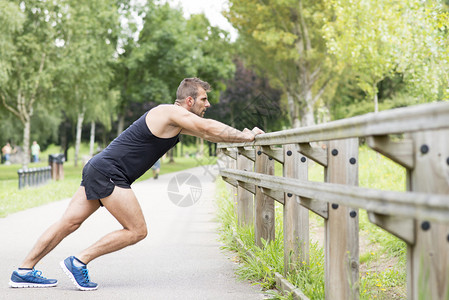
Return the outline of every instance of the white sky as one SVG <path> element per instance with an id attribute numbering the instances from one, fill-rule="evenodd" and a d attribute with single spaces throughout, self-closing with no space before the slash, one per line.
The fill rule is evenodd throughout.
<path id="1" fill-rule="evenodd" d="M 231 41 L 235 41 L 238 35 L 237 30 L 232 27 L 232 26 L 222 14 L 222 11 L 226 9 L 228 4 L 227 0 L 161 0 L 162 4 L 167 2 L 173 7 L 182 7 L 183 12 L 185 17 L 188 18 L 192 14 L 204 13 L 209 20 L 212 26 L 217 26 L 226 31 L 230 33 L 230 37 Z M 141 18 L 136 14 L 134 12 L 133 16 L 134 20 L 138 24 L 139 32 L 143 26 Z M 133 0 L 134 4 L 144 5 L 146 2 L 146 0 Z M 127 27 L 127 20 L 122 18 L 122 26 Z M 134 38 L 137 40 L 138 38 L 138 34 L 137 32 Z"/>
<path id="2" fill-rule="evenodd" d="M 229 32 L 231 36 L 231 40 L 235 40 L 237 36 L 237 32 L 222 14 L 221 12 L 227 8 L 227 0 L 167 0 L 170 5 L 174 6 L 178 5 L 182 6 L 184 13 L 185 17 L 187 17 L 191 14 L 204 13 L 209 20 L 211 25 L 219 27 Z"/>

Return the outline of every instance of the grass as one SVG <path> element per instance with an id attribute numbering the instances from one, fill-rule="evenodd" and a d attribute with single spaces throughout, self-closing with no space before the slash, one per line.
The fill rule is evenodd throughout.
<path id="1" fill-rule="evenodd" d="M 78 166 L 74 166 L 74 149 L 70 148 L 68 154 L 69 160 L 63 164 L 64 174 L 64 180 L 56 181 L 51 181 L 47 184 L 37 187 L 28 187 L 21 190 L 18 189 L 18 177 L 17 172 L 22 166 L 18 164 L 12 165 L 0 165 L 0 218 L 5 217 L 9 214 L 55 201 L 70 198 L 78 188 L 81 182 L 82 166 L 82 160 L 80 159 Z M 160 175 L 183 170 L 207 164 L 212 164 L 216 162 L 216 158 L 212 157 L 194 158 L 196 157 L 175 157 L 175 163 L 169 163 L 167 158 L 162 160 L 160 172 Z M 59 146 L 50 146 L 45 152 L 41 153 L 40 157 L 42 161 L 38 163 L 33 163 L 29 164 L 29 168 L 48 166 L 47 159 L 49 154 L 59 153 Z M 81 144 L 80 157 L 81 158 L 89 153 L 89 148 L 87 144 Z M 140 177 L 138 181 L 146 180 L 153 176 L 152 171 L 150 170 Z M 193 153 L 194 147 L 190 147 L 183 146 L 188 150 Z"/>
<path id="2" fill-rule="evenodd" d="M 359 217 L 360 236 L 365 238 L 370 244 L 360 255 L 360 275 L 361 273 L 360 287 L 361 299 L 371 299 L 375 298 L 384 299 L 406 299 L 406 275 L 405 271 L 406 265 L 406 243 L 369 222 L 366 212 Z"/>
<path id="3" fill-rule="evenodd" d="M 20 164 L 6 165 L 0 165 L 0 217 L 5 217 L 10 214 L 29 208 L 64 199 L 71 197 L 79 186 L 81 179 L 81 163 L 75 168 L 73 159 L 63 164 L 64 172 L 64 180 L 56 181 L 51 181 L 47 184 L 36 187 L 28 187 L 21 190 L 18 189 L 18 178 L 17 171 L 23 167 Z M 41 161 L 37 163 L 30 163 L 27 167 L 34 168 L 48 166 L 47 158 L 49 154 L 59 153 L 59 148 L 56 146 L 51 146 L 40 154 Z M 83 145 L 81 153 L 88 153 L 87 145 Z M 70 149 L 69 156 L 73 158 L 73 149 Z"/>
<path id="4" fill-rule="evenodd" d="M 5 217 L 9 214 L 55 201 L 65 199 L 71 197 L 79 186 L 80 181 L 72 179 L 65 179 L 62 181 L 53 181 L 48 184 L 39 187 L 31 188 L 26 188 L 22 190 L 18 190 L 17 184 L 17 180 L 4 180 L 0 181 L 0 197 L 1 201 L 0 210 L 0 217 Z"/>
<path id="5" fill-rule="evenodd" d="M 360 255 L 360 299 L 406 299 L 406 244 L 402 241 L 369 222 L 366 211 L 360 210 L 359 214 L 360 238 L 361 242 Z M 264 248 L 259 248 L 254 245 L 254 233 L 252 228 L 238 227 L 233 201 L 235 197 L 230 194 L 228 189 L 223 182 L 219 182 L 217 190 L 218 217 L 221 225 L 220 230 L 221 236 L 228 249 L 237 251 L 237 260 L 242 262 L 239 267 L 237 273 L 240 278 L 250 280 L 262 286 L 263 289 L 269 289 L 274 287 L 274 271 L 284 274 L 283 257 L 282 206 L 276 203 L 276 241 L 266 244 Z M 386 158 L 365 147 L 361 147 L 359 153 L 359 186 L 384 190 L 405 191 L 405 169 Z M 324 299 L 324 254 L 322 242 L 310 243 L 310 251 L 309 264 L 298 262 L 295 269 L 284 276 L 311 299 Z M 324 168 L 314 163 L 309 163 L 309 181 L 324 181 Z M 310 212 L 310 228 L 317 228 L 325 226 L 323 219 Z M 255 261 L 242 250 L 235 241 L 236 237 L 242 241 L 245 247 L 257 255 L 263 263 Z M 273 299 L 291 299 L 292 295 L 283 295 L 277 292 L 271 292 Z M 283 173 L 281 164 L 275 164 L 275 174 L 279 176 Z M 311 231 L 311 236 L 317 233 Z"/>

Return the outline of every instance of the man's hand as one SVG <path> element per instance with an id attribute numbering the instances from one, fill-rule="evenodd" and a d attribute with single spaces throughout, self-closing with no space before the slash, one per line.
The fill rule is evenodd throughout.
<path id="1" fill-rule="evenodd" d="M 252 130 L 252 131 L 255 135 L 264 134 L 265 134 L 265 132 L 257 127 L 254 127 Z"/>
<path id="2" fill-rule="evenodd" d="M 250 130 L 246 128 L 241 132 L 245 133 L 248 137 L 250 142 L 253 141 L 254 141 L 256 135 L 262 134 L 266 133 L 257 127 L 255 127 L 251 130 Z"/>

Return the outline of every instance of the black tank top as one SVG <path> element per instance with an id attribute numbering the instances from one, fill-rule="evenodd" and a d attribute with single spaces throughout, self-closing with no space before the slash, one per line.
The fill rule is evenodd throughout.
<path id="1" fill-rule="evenodd" d="M 130 184 L 132 183 L 142 175 L 161 157 L 170 149 L 179 142 L 179 134 L 170 138 L 160 138 L 156 136 L 151 132 L 146 123 L 145 119 L 147 112 L 124 131 L 115 139 L 101 152 L 93 157 L 89 162 L 97 170 L 104 175 L 112 179 L 121 180 L 125 179 Z"/>

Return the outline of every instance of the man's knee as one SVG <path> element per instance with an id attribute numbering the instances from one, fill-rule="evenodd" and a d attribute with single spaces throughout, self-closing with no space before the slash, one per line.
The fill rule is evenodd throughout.
<path id="1" fill-rule="evenodd" d="M 132 231 L 133 233 L 133 238 L 132 242 L 133 244 L 138 242 L 146 238 L 148 231 L 146 226 L 142 226 L 142 227 L 136 229 Z"/>
<path id="2" fill-rule="evenodd" d="M 137 233 L 137 237 L 138 241 L 140 241 L 146 238 L 148 233 L 147 227 L 146 226 L 142 226 L 141 229 L 140 227 Z"/>
<path id="3" fill-rule="evenodd" d="M 73 233 L 75 231 L 80 227 L 82 223 L 73 220 L 67 219 L 62 219 L 58 222 L 60 223 L 60 228 L 67 234 Z"/>

